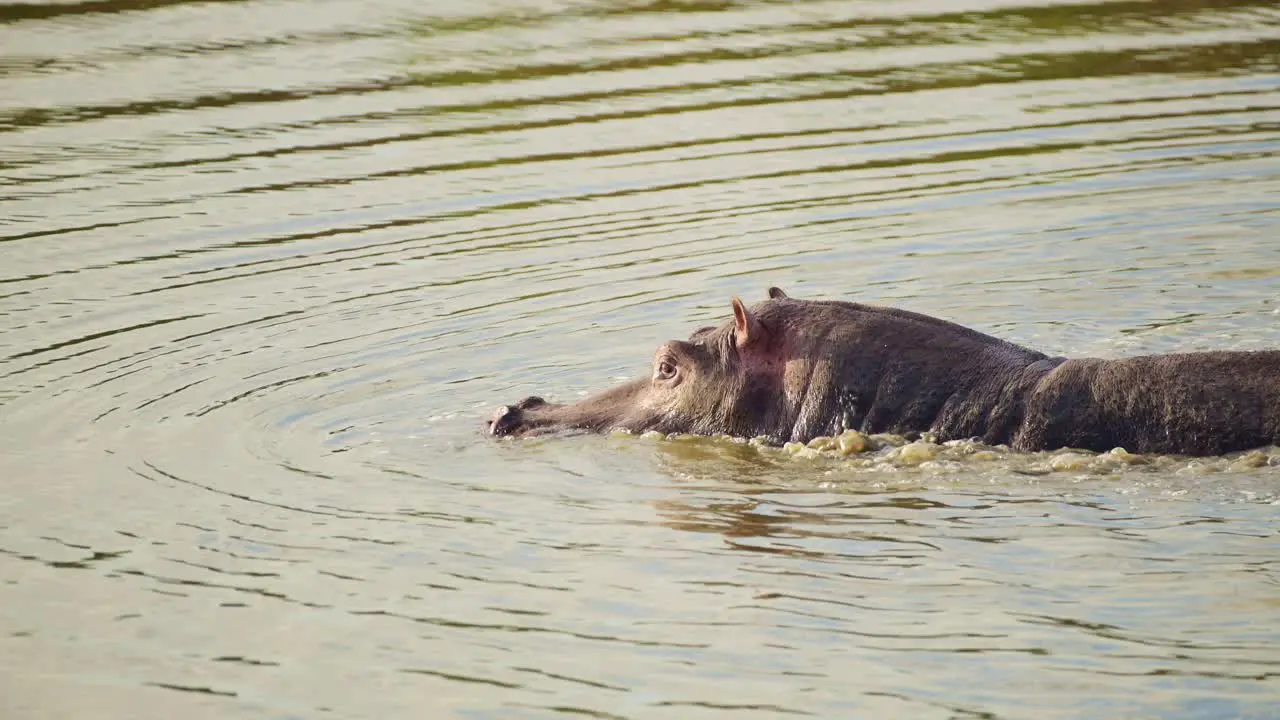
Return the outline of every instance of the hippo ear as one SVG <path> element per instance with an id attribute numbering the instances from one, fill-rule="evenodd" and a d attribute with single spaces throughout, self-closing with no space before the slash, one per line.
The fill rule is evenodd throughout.
<path id="1" fill-rule="evenodd" d="M 763 327 L 759 322 L 745 307 L 739 298 L 735 296 L 732 301 L 735 323 L 735 331 L 734 335 L 735 343 L 738 348 L 743 348 L 753 343 L 758 343 L 763 339 L 765 332 Z"/>
<path id="2" fill-rule="evenodd" d="M 775 286 L 773 286 L 768 289 L 768 295 L 770 299 L 785 299 L 789 297 L 782 289 Z"/>

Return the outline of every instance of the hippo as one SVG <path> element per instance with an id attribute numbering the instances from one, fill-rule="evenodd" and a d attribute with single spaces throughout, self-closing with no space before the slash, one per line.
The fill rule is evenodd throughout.
<path id="1" fill-rule="evenodd" d="M 1140 356 L 1117 359 L 1053 357 L 938 318 L 900 309 L 841 301 L 795 299 L 773 286 L 766 300 L 748 309 L 736 296 L 732 300 L 733 317 L 719 326 L 698 328 L 686 341 L 666 341 L 654 355 L 650 374 L 568 404 L 553 404 L 534 396 L 495 410 L 487 431 L 496 436 L 529 435 L 564 429 L 728 435 L 779 444 L 841 434 L 844 430 L 908 435 L 929 432 L 940 442 L 971 438 L 1025 452 L 1069 447 L 1103 452 L 1118 446 L 1135 453 L 1215 455 L 1280 443 L 1280 351 L 1220 351 Z"/>

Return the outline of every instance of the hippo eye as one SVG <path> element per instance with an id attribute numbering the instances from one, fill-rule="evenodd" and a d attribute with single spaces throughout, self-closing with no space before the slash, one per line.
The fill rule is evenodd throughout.
<path id="1" fill-rule="evenodd" d="M 657 379 L 664 380 L 670 379 L 676 375 L 676 368 L 674 364 L 668 360 L 659 361 L 655 371 L 655 376 Z"/>

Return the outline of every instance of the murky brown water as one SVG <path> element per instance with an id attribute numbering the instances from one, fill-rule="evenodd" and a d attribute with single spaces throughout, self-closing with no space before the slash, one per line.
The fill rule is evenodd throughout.
<path id="1" fill-rule="evenodd" d="M 772 283 L 799 297 L 849 298 L 930 312 L 1052 353 L 1113 355 L 1189 349 L 1280 347 L 1280 16 L 1273 2 L 737 2 L 730 0 L 421 3 L 288 1 L 190 2 L 0 2 L 0 715 L 6 718 L 622 717 L 1275 717 L 1280 703 L 1280 450 L 1209 460 L 1002 454 L 978 448 L 889 449 L 852 459 L 761 450 L 729 442 L 586 436 L 493 442 L 479 432 L 490 407 L 533 392 L 566 399 L 642 369 L 656 343 L 726 315 L 731 294 L 758 300 Z"/>

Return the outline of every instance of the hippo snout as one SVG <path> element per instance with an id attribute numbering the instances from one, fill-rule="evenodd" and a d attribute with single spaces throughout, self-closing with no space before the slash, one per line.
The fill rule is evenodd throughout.
<path id="1" fill-rule="evenodd" d="M 513 434 L 519 426 L 522 412 L 509 404 L 496 408 L 488 425 L 489 433 L 496 436 L 503 436 Z"/>
<path id="2" fill-rule="evenodd" d="M 495 436 L 517 435 L 529 429 L 526 419 L 525 411 L 543 406 L 547 404 L 542 398 L 535 396 L 530 396 L 513 405 L 506 405 L 497 407 L 488 425 L 489 433 Z"/>

